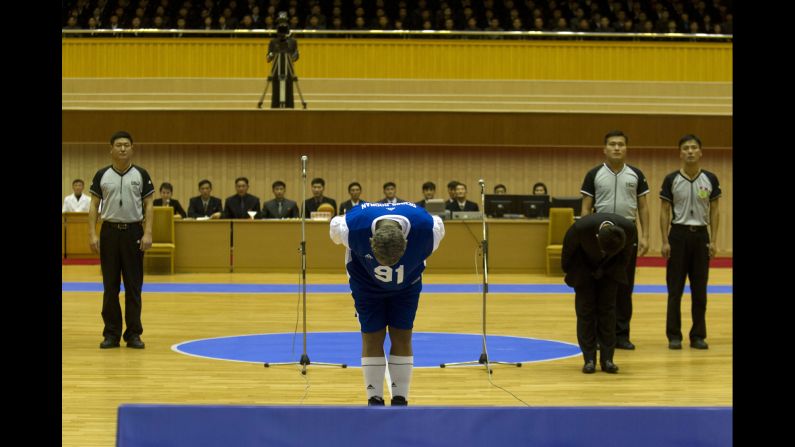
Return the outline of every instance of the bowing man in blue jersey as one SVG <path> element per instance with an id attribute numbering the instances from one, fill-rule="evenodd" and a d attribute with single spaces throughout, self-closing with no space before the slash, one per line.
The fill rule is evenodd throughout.
<path id="1" fill-rule="evenodd" d="M 443 222 L 438 216 L 432 216 L 423 209 L 410 202 L 396 203 L 364 203 L 349 210 L 345 215 L 333 218 L 330 224 L 330 235 L 332 240 L 347 247 L 345 262 L 356 310 L 358 314 L 362 333 L 362 366 L 369 405 L 384 405 L 383 383 L 387 364 L 391 378 L 392 396 L 391 405 L 406 405 L 413 366 L 412 330 L 422 286 L 421 275 L 425 267 L 425 261 L 438 247 L 445 233 Z M 388 362 L 385 358 L 384 345 L 388 326 L 391 344 Z"/>

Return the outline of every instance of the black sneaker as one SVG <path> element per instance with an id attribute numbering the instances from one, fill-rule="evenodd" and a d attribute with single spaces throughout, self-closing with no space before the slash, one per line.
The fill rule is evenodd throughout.
<path id="1" fill-rule="evenodd" d="M 379 396 L 374 396 L 368 399 L 368 406 L 384 406 L 385 404 L 383 398 Z"/>
<path id="2" fill-rule="evenodd" d="M 406 399 L 402 396 L 393 396 L 391 400 L 391 405 L 394 406 L 407 406 L 408 404 Z"/>
<path id="3" fill-rule="evenodd" d="M 126 346 L 129 348 L 140 349 L 144 349 L 145 345 L 143 341 L 141 340 L 139 336 L 135 336 L 126 341 Z"/>
<path id="4" fill-rule="evenodd" d="M 691 348 L 700 349 L 708 349 L 708 345 L 703 339 L 699 338 L 695 338 L 691 340 L 690 345 Z"/>
<path id="5" fill-rule="evenodd" d="M 99 344 L 100 349 L 105 349 L 116 348 L 120 346 L 120 344 L 119 340 L 113 338 L 107 337 L 105 337 L 103 341 L 100 345 Z"/>
<path id="6" fill-rule="evenodd" d="M 595 372 L 595 361 L 593 360 L 588 360 L 584 365 L 582 369 L 582 372 L 586 374 L 591 374 Z"/>
<path id="7" fill-rule="evenodd" d="M 682 344 L 681 340 L 670 340 L 668 346 L 669 349 L 674 350 L 681 350 L 682 348 Z"/>

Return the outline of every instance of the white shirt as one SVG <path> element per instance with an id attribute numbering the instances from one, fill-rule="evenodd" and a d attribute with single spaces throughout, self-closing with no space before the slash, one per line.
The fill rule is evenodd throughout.
<path id="1" fill-rule="evenodd" d="M 71 194 L 65 197 L 62 209 L 62 213 L 69 212 L 88 212 L 90 207 L 91 200 L 88 194 L 83 193 L 78 201 L 74 194 Z"/>

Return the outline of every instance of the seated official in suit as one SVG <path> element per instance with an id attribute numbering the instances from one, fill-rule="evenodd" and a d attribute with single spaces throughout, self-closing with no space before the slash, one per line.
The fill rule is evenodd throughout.
<path id="1" fill-rule="evenodd" d="M 275 198 L 264 203 L 262 210 L 261 217 L 268 219 L 297 218 L 300 217 L 296 202 L 285 198 L 286 185 L 282 180 L 277 180 L 272 185 L 272 190 Z"/>
<path id="2" fill-rule="evenodd" d="M 334 199 L 322 196 L 325 188 L 325 181 L 321 178 L 315 178 L 311 180 L 311 185 L 313 197 L 306 200 L 304 205 L 306 218 L 310 218 L 313 211 L 318 211 L 319 204 L 328 203 L 333 207 L 332 215 L 336 214 L 337 204 Z"/>
<path id="3" fill-rule="evenodd" d="M 433 182 L 429 181 L 422 184 L 422 193 L 424 197 L 422 201 L 416 202 L 416 205 L 421 206 L 419 207 L 425 208 L 426 201 L 434 198 L 435 194 L 436 186 Z"/>
<path id="4" fill-rule="evenodd" d="M 389 181 L 391 182 L 386 182 L 383 186 L 384 198 L 377 203 L 397 203 L 404 202 L 404 200 L 397 197 L 396 194 L 396 183 Z"/>
<path id="5" fill-rule="evenodd" d="M 631 252 L 637 249 L 630 241 L 634 240 L 636 233 L 635 223 L 619 215 L 610 213 L 597 213 L 580 218 L 568 230 L 564 238 L 561 256 L 561 267 L 566 274 L 564 282 L 575 290 L 575 308 L 577 319 L 577 338 L 585 363 L 581 372 L 588 374 L 595 372 L 597 340 L 599 340 L 601 370 L 610 373 L 616 373 L 619 368 L 612 362 L 616 343 L 616 296 L 619 284 L 628 284 L 626 268 L 631 257 Z"/>
<path id="6" fill-rule="evenodd" d="M 448 197 L 447 203 L 449 204 L 454 202 L 456 198 L 456 189 L 457 185 L 461 182 L 455 181 L 457 180 L 453 180 L 449 182 L 448 182 L 447 186 L 449 198 Z"/>
<path id="7" fill-rule="evenodd" d="M 221 219 L 223 208 L 221 199 L 211 195 L 212 189 L 212 184 L 209 180 L 205 179 L 199 182 L 199 189 L 200 195 L 196 197 L 191 198 L 189 202 L 188 217 L 193 218 L 199 218 L 208 217 L 212 219 Z"/>
<path id="8" fill-rule="evenodd" d="M 260 201 L 258 197 L 248 194 L 249 182 L 246 177 L 238 177 L 235 181 L 236 194 L 226 199 L 224 206 L 223 217 L 227 219 L 252 219 L 248 212 L 251 211 L 255 212 L 254 217 L 256 219 L 260 212 Z"/>
<path id="9" fill-rule="evenodd" d="M 362 191 L 361 185 L 357 182 L 353 182 L 348 185 L 348 192 L 350 196 L 350 200 L 347 200 L 340 205 L 339 212 L 340 215 L 344 215 L 347 211 L 360 204 L 367 201 L 360 200 L 360 196 Z"/>
<path id="10" fill-rule="evenodd" d="M 160 198 L 153 201 L 153 206 L 171 206 L 174 210 L 174 214 L 179 216 L 179 218 L 183 218 L 187 216 L 186 212 L 184 210 L 181 205 L 177 200 L 172 198 L 173 191 L 173 187 L 169 182 L 165 182 L 160 185 Z"/>
<path id="11" fill-rule="evenodd" d="M 467 187 L 464 183 L 457 182 L 455 189 L 455 200 L 451 202 L 447 202 L 446 209 L 452 212 L 465 211 L 479 211 L 479 207 L 477 203 L 470 201 L 466 199 L 467 191 Z"/>
<path id="12" fill-rule="evenodd" d="M 90 207 L 91 199 L 88 195 L 82 193 L 84 186 L 83 180 L 79 179 L 75 179 L 72 183 L 73 193 L 65 197 L 62 208 L 62 213 L 71 212 L 88 212 Z"/>

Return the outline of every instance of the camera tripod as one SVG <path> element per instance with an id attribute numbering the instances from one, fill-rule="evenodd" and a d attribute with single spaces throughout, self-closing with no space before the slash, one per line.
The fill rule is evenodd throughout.
<path id="1" fill-rule="evenodd" d="M 287 53 L 279 52 L 275 54 L 270 74 L 267 79 L 265 88 L 257 104 L 257 108 L 261 109 L 271 83 L 278 79 L 278 98 L 272 98 L 271 108 L 293 108 L 292 89 L 288 98 L 288 79 L 294 82 L 299 94 L 303 109 L 307 109 L 307 104 L 304 100 L 300 87 L 298 79 L 295 73 L 291 57 Z M 274 86 L 274 93 L 277 89 L 276 86 Z"/>

